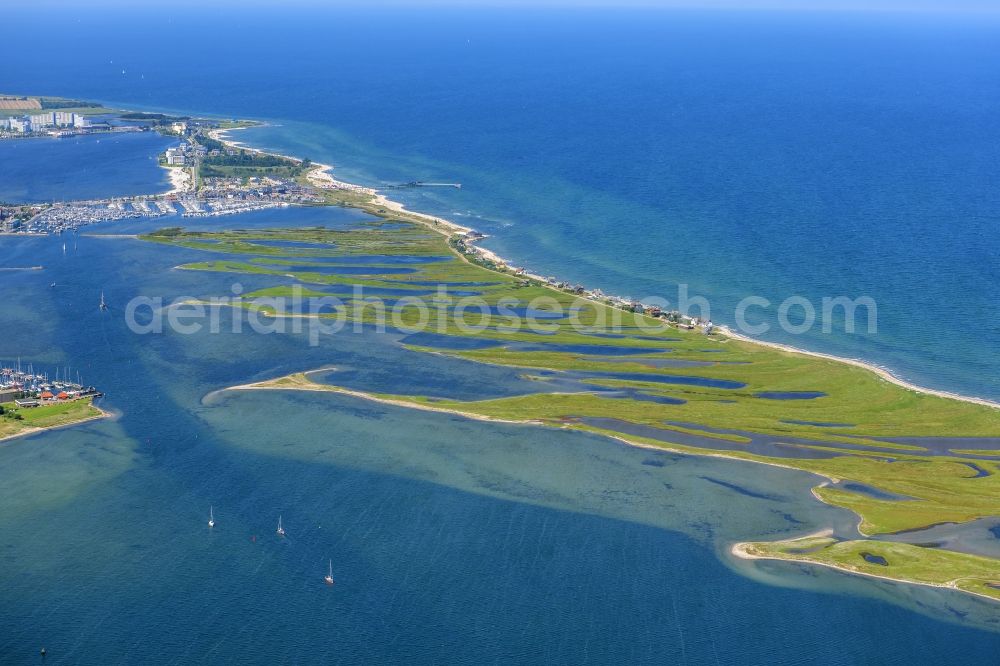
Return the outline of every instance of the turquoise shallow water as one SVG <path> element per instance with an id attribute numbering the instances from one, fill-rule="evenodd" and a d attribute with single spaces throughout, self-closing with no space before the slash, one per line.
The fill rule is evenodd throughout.
<path id="1" fill-rule="evenodd" d="M 232 276 L 170 270 L 199 253 L 135 241 L 72 236 L 0 239 L 0 256 L 12 265 L 34 256 L 46 270 L 15 272 L 0 327 L 0 358 L 21 354 L 39 363 L 72 364 L 108 393 L 103 404 L 121 417 L 0 445 L 0 554 L 0 653 L 5 663 L 34 663 L 41 644 L 50 652 L 46 663 L 271 663 L 401 661 L 416 663 L 508 661 L 527 663 L 799 663 L 803 654 L 818 664 L 878 661 L 986 663 L 1000 644 L 993 605 L 964 595 L 877 582 L 794 566 L 734 562 L 724 553 L 733 540 L 801 533 L 832 525 L 849 532 L 854 517 L 810 499 L 815 477 L 774 468 L 638 450 L 577 433 L 482 423 L 382 406 L 337 396 L 288 393 L 212 393 L 225 386 L 323 365 L 366 369 L 353 377 L 360 387 L 418 391 L 480 369 L 401 349 L 398 334 L 344 334 L 311 348 L 303 336 L 241 334 L 136 336 L 123 325 L 121 305 L 135 295 L 194 296 L 227 293 Z M 348 210 L 267 211 L 211 223 L 230 226 L 344 224 L 361 218 Z M 328 589 L 322 582 L 326 559 L 333 559 L 337 585 Z M 102 315 L 94 303 L 103 288 L 113 309 Z M 273 534 L 278 513 L 289 535 L 282 541 Z M 216 529 L 205 527 L 209 504 L 215 508 Z M 130 229 L 125 223 L 101 228 L 109 234 Z M 514 382 L 498 373 L 491 386 Z"/>
<path id="2" fill-rule="evenodd" d="M 5 272 L 0 357 L 75 367 L 109 394 L 103 403 L 121 418 L 0 444 L 0 663 L 34 663 L 43 644 L 50 663 L 351 663 L 381 661 L 424 663 L 991 663 L 1000 645 L 995 605 L 974 598 L 791 565 L 735 562 L 725 553 L 732 540 L 799 534 L 833 525 L 848 533 L 855 518 L 811 499 L 815 478 L 774 468 L 641 451 L 577 433 L 476 423 L 323 395 L 252 393 L 209 395 L 225 386 L 330 364 L 360 388 L 516 392 L 524 384 L 510 373 L 404 351 L 393 334 L 341 335 L 312 349 L 300 335 L 135 336 L 124 327 L 121 309 L 131 296 L 203 296 L 229 293 L 232 276 L 170 270 L 196 254 L 126 239 L 60 238 L 0 238 L 0 266 L 45 265 L 44 272 Z M 56 17 L 21 11 L 9 15 L 12 57 L 31 52 L 34 66 L 6 68 L 4 88 L 116 100 L 133 105 L 271 118 L 275 124 L 251 134 L 259 144 L 334 163 L 342 176 L 370 183 L 422 180 L 462 181 L 463 190 L 396 191 L 409 204 L 459 217 L 493 234 L 489 245 L 538 269 L 635 296 L 664 292 L 683 280 L 724 306 L 746 295 L 873 293 L 883 322 L 877 337 L 814 336 L 798 344 L 876 359 L 928 384 L 997 396 L 995 187 L 996 77 L 994 23 L 840 18 L 667 15 L 535 15 L 530 23 L 505 14 L 317 14 L 202 13 L 200 21 L 178 20 L 174 10 Z M 364 217 L 348 210 L 294 210 L 184 222 L 202 228 L 352 223 Z M 150 43 L 200 39 L 198 50 L 152 49 Z M 103 233 L 131 233 L 161 222 L 103 225 Z M 41 24 L 52 38 L 46 50 L 27 48 Z M 338 583 L 330 590 L 320 580 L 331 557 Z M 283 542 L 272 533 L 279 512 L 289 533 Z M 240 276 L 248 291 L 274 282 Z M 103 316 L 96 307 L 102 289 L 113 307 Z M 219 526 L 204 526 L 210 504 Z"/>

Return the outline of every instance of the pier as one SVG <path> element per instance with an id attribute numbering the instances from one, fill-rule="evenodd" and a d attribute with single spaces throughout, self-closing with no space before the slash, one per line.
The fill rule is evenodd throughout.
<path id="1" fill-rule="evenodd" d="M 439 187 L 461 189 L 463 184 L 459 183 L 433 182 L 415 181 L 411 181 L 406 183 L 386 185 L 385 189 L 404 189 L 422 187 Z"/>

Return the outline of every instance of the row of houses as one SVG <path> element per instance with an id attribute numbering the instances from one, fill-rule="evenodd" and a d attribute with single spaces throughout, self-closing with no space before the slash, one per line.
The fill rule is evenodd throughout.
<path id="1" fill-rule="evenodd" d="M 166 166 L 183 166 L 196 163 L 197 159 L 201 157 L 205 157 L 209 152 L 207 148 L 199 144 L 186 142 L 174 147 L 168 148 L 164 154 Z"/>
<path id="2" fill-rule="evenodd" d="M 544 280 L 548 286 L 580 295 L 592 300 L 623 310 L 665 320 L 689 331 L 700 327 L 705 334 L 711 334 L 715 328 L 713 322 L 695 317 L 691 317 L 676 310 L 665 310 L 658 306 L 645 304 L 640 301 L 629 298 L 606 294 L 600 289 L 589 290 L 579 284 L 575 285 L 549 277 Z M 515 274 L 524 274 L 523 269 L 514 269 Z"/>
<path id="3" fill-rule="evenodd" d="M 93 387 L 89 387 L 81 390 L 59 391 L 57 394 L 50 391 L 44 391 L 36 396 L 29 395 L 19 398 L 13 400 L 16 406 L 20 408 L 31 408 L 45 405 L 71 401 L 87 397 L 99 397 L 101 394 Z"/>
<path id="4" fill-rule="evenodd" d="M 621 309 L 659 319 L 672 323 L 683 329 L 689 330 L 700 329 L 707 335 L 713 334 L 715 326 L 711 320 L 704 320 L 684 314 L 677 310 L 664 310 L 658 306 L 645 304 L 639 301 L 613 296 L 605 296 L 599 289 L 585 293 L 590 297 Z"/>
<path id="5" fill-rule="evenodd" d="M 538 278 L 550 287 L 582 296 L 591 300 L 605 304 L 615 308 L 660 319 L 687 330 L 701 329 L 706 335 L 713 334 L 715 327 L 712 321 L 689 316 L 676 310 L 666 311 L 657 306 L 645 304 L 639 301 L 612 295 L 607 295 L 600 289 L 587 290 L 582 284 L 574 285 L 554 277 Z M 531 277 L 525 269 L 509 265 L 491 253 L 487 253 L 472 243 L 486 237 L 482 233 L 470 230 L 452 238 L 451 242 L 454 247 L 468 256 L 473 257 L 488 267 L 521 276 Z"/>

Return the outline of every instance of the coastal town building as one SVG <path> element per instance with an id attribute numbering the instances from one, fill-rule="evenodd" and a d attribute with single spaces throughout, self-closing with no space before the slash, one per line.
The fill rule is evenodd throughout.
<path id="1" fill-rule="evenodd" d="M 91 127 L 89 119 L 82 115 L 71 112 L 60 112 L 56 111 L 22 116 L 14 116 L 4 119 L 0 119 L 0 130 L 6 130 L 13 133 L 28 134 L 45 131 L 50 128 L 69 128 L 82 129 Z"/>
<path id="2" fill-rule="evenodd" d="M 28 118 L 33 129 L 37 130 L 45 127 L 55 125 L 55 113 L 44 113 L 42 114 L 30 115 Z"/>
<path id="3" fill-rule="evenodd" d="M 12 117 L 7 119 L 5 128 L 13 132 L 22 133 L 30 133 L 32 129 L 30 118 L 26 116 L 21 118 Z"/>
<path id="4" fill-rule="evenodd" d="M 166 164 L 169 166 L 184 166 L 186 162 L 186 158 L 183 151 L 183 148 L 179 147 L 177 148 L 170 148 L 166 150 L 165 155 Z"/>

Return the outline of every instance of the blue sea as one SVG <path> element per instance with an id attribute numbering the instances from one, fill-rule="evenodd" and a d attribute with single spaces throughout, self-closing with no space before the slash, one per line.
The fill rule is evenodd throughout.
<path id="1" fill-rule="evenodd" d="M 853 527 L 854 515 L 816 502 L 808 492 L 817 477 L 777 468 L 638 450 L 580 433 L 482 423 L 361 402 L 346 396 L 214 391 L 232 385 L 332 364 L 355 386 L 405 392 L 519 388 L 518 373 L 404 350 L 396 333 L 344 334 L 311 348 L 302 335 L 135 335 L 125 327 L 121 309 L 132 296 L 197 297 L 228 293 L 232 276 L 171 270 L 201 257 L 196 251 L 79 234 L 57 238 L 0 237 L 0 267 L 45 265 L 44 271 L 5 271 L 0 357 L 76 369 L 108 393 L 103 403 L 117 418 L 0 444 L 0 663 L 37 663 L 45 645 L 48 663 L 616 663 L 741 664 L 991 663 L 1000 647 L 997 606 L 974 597 L 786 564 L 738 562 L 727 553 L 732 541 Z M 241 140 L 335 165 L 340 178 L 378 185 L 415 181 L 461 182 L 464 187 L 393 191 L 414 208 L 445 215 L 490 234 L 486 245 L 520 264 L 615 293 L 675 299 L 680 282 L 710 301 L 714 320 L 730 323 L 741 298 L 871 296 L 878 304 L 878 334 L 768 332 L 763 337 L 881 363 L 918 384 L 1000 398 L 999 236 L 1000 20 L 951 15 L 612 11 L 382 10 L 159 9 L 6 10 L 4 92 L 75 96 L 138 108 L 265 119 L 270 126 L 243 132 Z M 14 149 L 0 144 L 0 200 L 17 187 L 40 199 L 165 189 L 146 144 L 115 152 L 137 169 L 93 164 L 109 172 L 82 190 L 48 186 L 9 161 Z M 365 218 L 351 210 L 291 209 L 189 221 L 199 228 L 349 224 Z M 162 221 L 103 224 L 93 232 L 128 235 Z M 74 162 L 69 152 L 50 159 L 65 174 Z M 241 278 L 247 291 L 267 285 L 268 276 Z M 753 320 L 776 323 L 776 312 L 759 308 Z M 321 584 L 330 558 L 337 584 Z M 288 537 L 273 534 L 280 513 Z M 112 312 L 96 308 L 103 290 Z M 205 525 L 212 505 L 218 526 Z"/>
<path id="2" fill-rule="evenodd" d="M 5 68 L 4 85 L 12 90 L 78 96 L 143 108 L 269 119 L 274 126 L 243 134 L 259 144 L 334 164 L 340 177 L 376 185 L 420 180 L 462 182 L 463 188 L 395 192 L 414 207 L 448 216 L 492 235 L 484 245 L 537 271 L 635 298 L 662 297 L 678 305 L 678 284 L 709 300 L 712 319 L 733 325 L 737 303 L 749 296 L 765 297 L 772 306 L 748 310 L 747 322 L 772 326 L 762 337 L 877 363 L 918 384 L 1000 399 L 1000 323 L 996 295 L 1000 286 L 1000 150 L 1000 19 L 995 15 L 892 13 L 626 11 L 379 10 L 199 11 L 199 21 L 187 21 L 184 10 L 162 8 L 100 12 L 69 10 L 61 17 L 16 8 L 10 17 L 12 50 L 31 53 L 31 66 Z M 823 297 L 871 297 L 877 304 L 877 334 L 869 334 L 864 313 L 852 335 L 834 315 L 830 334 L 818 323 L 803 335 L 789 335 L 777 325 L 778 306 L 800 295 L 821 315 Z M 33 27 L 42 25 L 54 44 L 41 52 L 31 48 Z M 199 45 L 197 49 L 148 49 L 172 40 Z M 797 305 L 788 312 L 793 325 L 805 314 Z"/>

